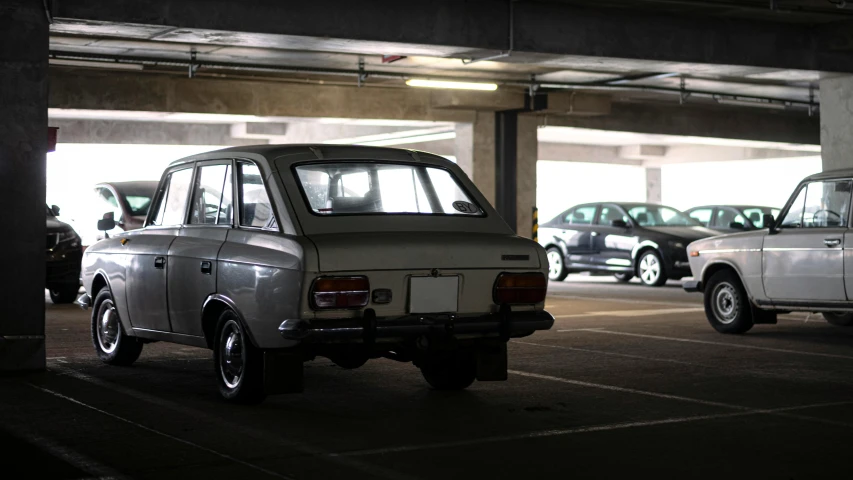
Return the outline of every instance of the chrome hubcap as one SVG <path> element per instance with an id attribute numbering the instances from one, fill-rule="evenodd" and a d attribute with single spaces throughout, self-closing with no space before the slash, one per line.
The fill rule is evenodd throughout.
<path id="1" fill-rule="evenodd" d="M 739 309 L 737 299 L 737 293 L 730 284 L 724 283 L 719 285 L 714 293 L 713 300 L 713 307 L 715 315 L 718 321 L 723 324 L 729 324 L 735 321 L 739 313 Z"/>
<path id="2" fill-rule="evenodd" d="M 112 353 L 117 347 L 119 336 L 119 326 L 118 317 L 114 307 L 110 301 L 109 305 L 105 302 L 97 327 L 98 341 L 102 350 L 106 353 Z"/>
<path id="3" fill-rule="evenodd" d="M 245 361 L 245 352 L 242 333 L 237 323 L 233 320 L 229 320 L 223 328 L 220 339 L 220 370 L 222 378 L 228 388 L 236 388 L 239 384 L 243 373 Z"/>
<path id="4" fill-rule="evenodd" d="M 556 279 L 560 274 L 562 270 L 562 266 L 563 262 L 562 257 L 560 253 L 555 251 L 548 251 L 547 256 L 549 263 L 549 278 Z"/>
<path id="5" fill-rule="evenodd" d="M 652 284 L 658 281 L 661 273 L 661 266 L 656 256 L 652 254 L 648 254 L 642 257 L 639 267 L 640 275 L 645 284 Z"/>

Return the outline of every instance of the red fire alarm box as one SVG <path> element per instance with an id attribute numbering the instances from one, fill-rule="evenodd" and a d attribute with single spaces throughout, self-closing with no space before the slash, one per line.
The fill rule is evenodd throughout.
<path id="1" fill-rule="evenodd" d="M 48 147 L 47 152 L 51 152 L 55 151 L 57 142 L 58 131 L 59 127 L 48 127 Z"/>

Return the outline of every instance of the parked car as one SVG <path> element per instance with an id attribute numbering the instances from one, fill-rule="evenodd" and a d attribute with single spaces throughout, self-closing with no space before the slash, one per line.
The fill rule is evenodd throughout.
<path id="1" fill-rule="evenodd" d="M 690 264 L 694 279 L 684 284 L 685 291 L 703 292 L 707 319 L 716 330 L 722 333 L 743 333 L 751 329 L 754 324 L 775 323 L 777 313 L 797 310 L 822 313 L 829 322 L 836 325 L 853 326 L 853 270 L 850 256 L 844 254 L 853 247 L 853 237 L 849 232 L 851 192 L 853 188 L 853 169 L 821 173 L 805 178 L 796 189 L 782 210 L 778 221 L 771 215 L 764 215 L 764 223 L 769 229 L 733 234 L 694 242 L 689 245 Z"/>
<path id="2" fill-rule="evenodd" d="M 52 302 L 56 304 L 69 303 L 73 302 L 77 296 L 80 286 L 81 261 L 83 252 L 80 238 L 71 226 L 57 219 L 61 208 L 53 204 L 50 208 L 46 206 L 46 285 Z"/>
<path id="3" fill-rule="evenodd" d="M 663 205 L 639 203 L 599 203 L 580 205 L 570 208 L 539 228 L 539 243 L 546 249 L 549 262 L 549 279 L 557 281 L 564 280 L 569 273 L 584 272 L 615 275 L 618 280 L 627 282 L 637 275 L 643 284 L 650 286 L 663 286 L 668 279 L 678 279 L 691 275 L 685 246 L 692 241 L 720 233 L 706 228 L 680 211 Z"/>
<path id="4" fill-rule="evenodd" d="M 760 229 L 766 228 L 763 222 L 764 215 L 778 216 L 780 210 L 772 207 L 735 205 L 710 205 L 691 208 L 684 213 L 705 226 L 724 233 L 729 233 Z"/>
<path id="5" fill-rule="evenodd" d="M 441 390 L 460 390 L 477 381 L 507 379 L 506 341 L 552 327 L 553 317 L 544 310 L 548 264 L 545 250 L 535 242 L 516 236 L 462 171 L 453 162 L 429 153 L 372 147 L 267 145 L 231 148 L 189 157 L 172 163 L 164 173 L 143 229 L 119 233 L 88 248 L 83 258 L 83 280 L 87 293 L 78 300 L 83 307 L 92 306 L 93 343 L 98 356 L 108 364 L 129 365 L 138 358 L 145 342 L 159 340 L 212 348 L 220 393 L 228 400 L 248 403 L 260 401 L 267 393 L 302 391 L 302 362 L 323 355 L 343 368 L 357 368 L 370 359 L 383 357 L 416 364 L 431 387 Z M 109 230 L 115 222 L 104 218 L 98 229 Z"/>
<path id="6" fill-rule="evenodd" d="M 94 190 L 94 205 L 89 207 L 90 213 L 84 232 L 84 244 L 88 246 L 102 239 L 107 235 L 114 235 L 120 232 L 140 228 L 144 225 L 145 218 L 158 184 L 158 181 L 131 181 L 129 182 L 106 182 L 95 185 Z M 117 226 L 110 232 L 95 231 L 95 222 L 107 212 L 112 212 Z"/>

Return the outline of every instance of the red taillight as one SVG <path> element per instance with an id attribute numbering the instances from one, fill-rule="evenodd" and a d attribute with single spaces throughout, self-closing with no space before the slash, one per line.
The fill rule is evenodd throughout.
<path id="1" fill-rule="evenodd" d="M 352 277 L 322 277 L 315 279 L 310 292 L 312 307 L 316 309 L 332 309 L 359 308 L 367 305 L 370 291 L 368 279 L 362 276 Z"/>
<path id="2" fill-rule="evenodd" d="M 544 275 L 540 273 L 525 273 L 519 274 L 507 273 L 503 273 L 498 276 L 496 281 L 493 293 L 493 299 L 496 304 L 533 304 L 541 302 L 545 300 L 547 288 L 547 281 Z"/>

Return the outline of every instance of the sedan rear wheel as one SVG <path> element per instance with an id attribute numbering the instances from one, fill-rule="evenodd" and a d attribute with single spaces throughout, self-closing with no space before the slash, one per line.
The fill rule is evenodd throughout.
<path id="1" fill-rule="evenodd" d="M 640 258 L 637 270 L 642 283 L 648 286 L 661 286 L 665 284 L 667 280 L 665 268 L 660 256 L 655 250 L 650 250 L 642 254 Z"/>
<path id="2" fill-rule="evenodd" d="M 565 264 L 562 252 L 557 247 L 551 247 L 547 249 L 547 256 L 549 263 L 549 280 L 562 281 L 567 277 L 568 273 Z"/>
<path id="3" fill-rule="evenodd" d="M 853 326 L 853 313 L 845 313 L 825 312 L 821 315 L 831 324 L 837 326 L 848 327 Z"/>
<path id="4" fill-rule="evenodd" d="M 236 314 L 227 309 L 220 317 L 217 325 L 214 349 L 214 361 L 220 392 L 225 399 L 234 403 L 251 404 L 260 403 L 266 396 L 263 383 L 263 352 L 254 346 L 245 331 Z"/>
<path id="5" fill-rule="evenodd" d="M 630 273 L 615 273 L 614 276 L 618 282 L 623 283 L 627 283 L 634 278 L 634 275 Z"/>

